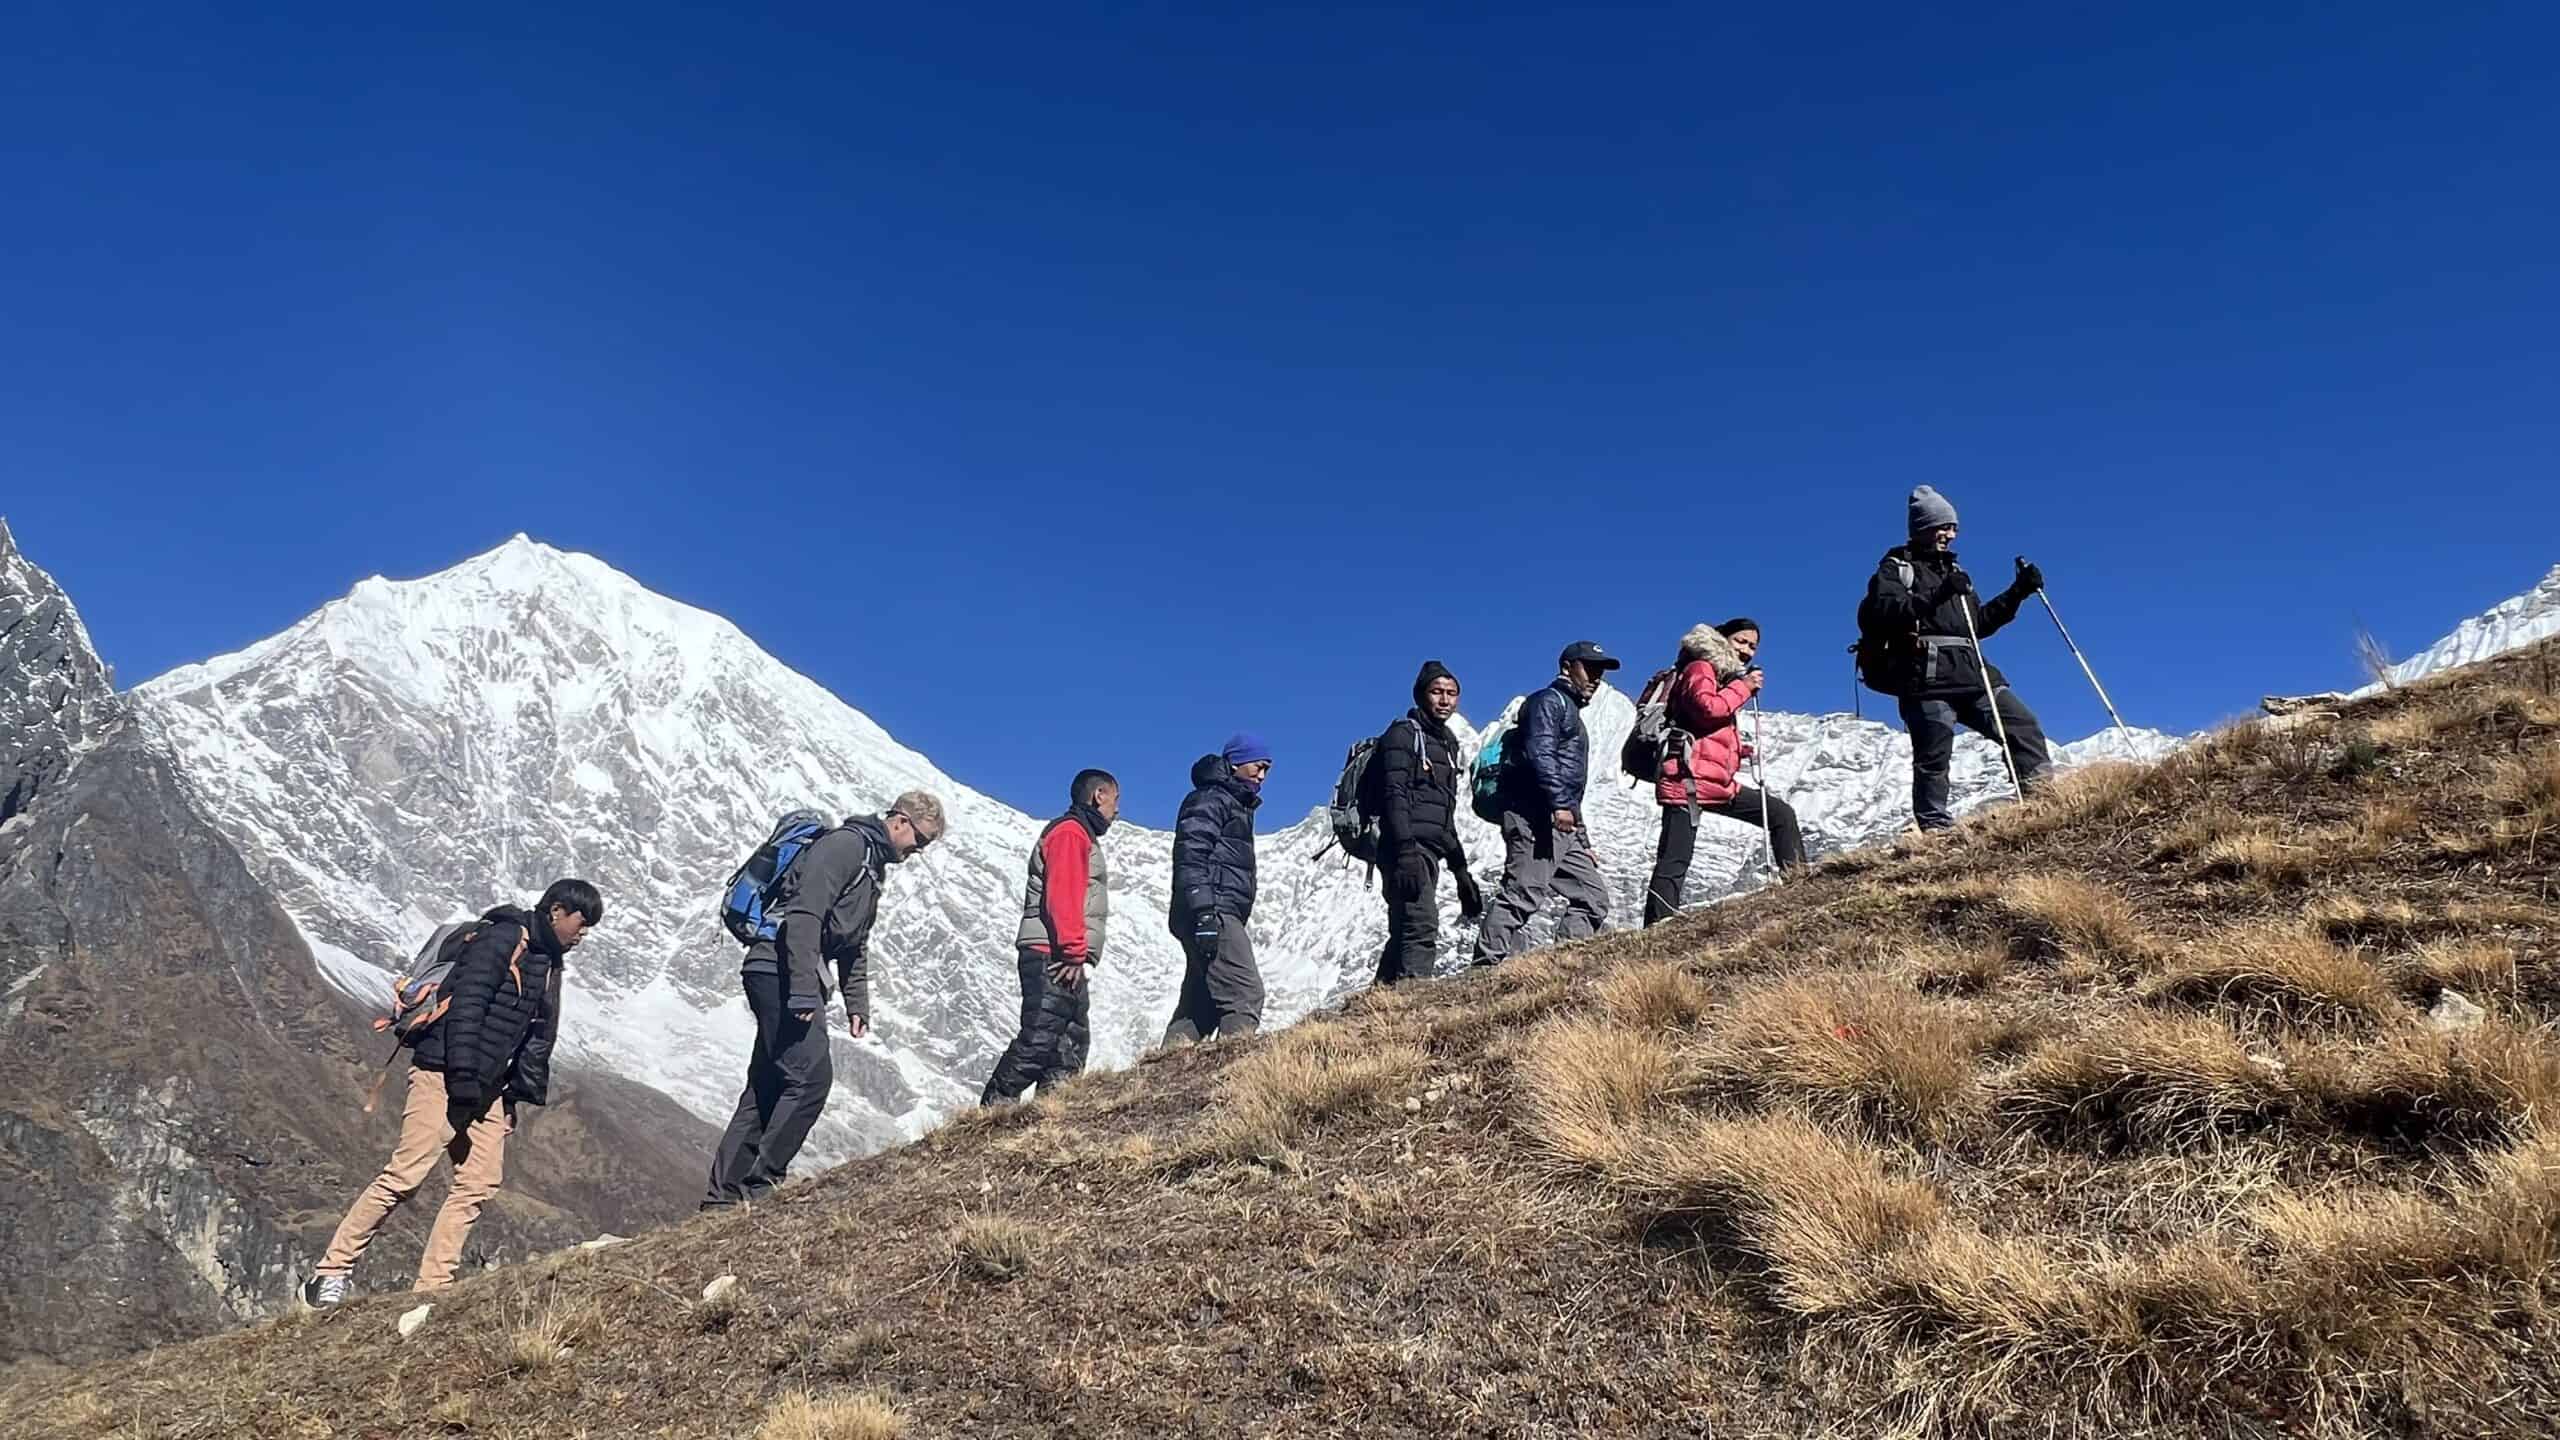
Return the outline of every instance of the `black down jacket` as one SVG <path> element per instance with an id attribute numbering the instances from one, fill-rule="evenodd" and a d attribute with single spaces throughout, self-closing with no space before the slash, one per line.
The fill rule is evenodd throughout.
<path id="1" fill-rule="evenodd" d="M 1256 858 L 1253 825 L 1261 795 L 1237 776 L 1219 755 L 1204 755 L 1191 770 L 1194 788 L 1182 803 L 1176 819 L 1169 926 L 1177 936 L 1189 936 L 1198 917 L 1209 912 L 1240 921 L 1250 918 L 1256 895 Z"/>
<path id="2" fill-rule="evenodd" d="M 2011 623 L 2033 591 L 2006 590 L 1986 601 L 1971 596 L 1971 584 L 1952 553 L 1933 555 L 1902 546 L 1886 552 L 1859 615 L 1861 633 L 1888 639 L 1886 671 L 1878 688 L 1899 696 L 1980 695 L 1987 667 L 1968 636 L 1965 610 L 1969 596 L 1980 638 L 1987 639 Z M 1988 670 L 1993 685 L 2006 683 L 1995 669 Z"/>
<path id="3" fill-rule="evenodd" d="M 412 1051 L 416 1067 L 443 1073 L 450 1102 L 474 1107 L 499 1094 L 535 1105 L 547 1100 L 548 1064 L 557 1030 L 563 956 L 545 917 L 515 906 L 497 906 L 484 914 L 480 932 L 466 944 L 442 987 L 450 1002 L 447 1011 L 419 1037 Z"/>
<path id="4" fill-rule="evenodd" d="M 1454 821 L 1459 785 L 1466 770 L 1450 728 L 1417 708 L 1391 724 L 1381 737 L 1372 763 L 1377 767 L 1380 862 L 1392 864 L 1400 847 L 1409 844 L 1462 865 L 1466 860 Z"/>

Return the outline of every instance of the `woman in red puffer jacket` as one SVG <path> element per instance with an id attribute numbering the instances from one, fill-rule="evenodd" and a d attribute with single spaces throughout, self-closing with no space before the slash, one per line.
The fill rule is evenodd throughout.
<path id="1" fill-rule="evenodd" d="M 1699 814 L 1708 812 L 1756 826 L 1763 822 L 1763 796 L 1741 783 L 1742 765 L 1753 754 L 1740 729 L 1740 714 L 1762 688 L 1762 673 L 1749 663 L 1760 642 L 1760 626 L 1745 617 L 1718 626 L 1699 625 L 1684 635 L 1667 705 L 1670 722 L 1691 739 L 1665 758 L 1657 784 L 1657 800 L 1663 810 L 1663 827 L 1645 906 L 1645 924 L 1654 925 L 1678 912 L 1694 850 Z M 1781 867 L 1801 866 L 1805 859 L 1798 818 L 1785 802 L 1770 796 L 1764 805 L 1773 850 Z"/>

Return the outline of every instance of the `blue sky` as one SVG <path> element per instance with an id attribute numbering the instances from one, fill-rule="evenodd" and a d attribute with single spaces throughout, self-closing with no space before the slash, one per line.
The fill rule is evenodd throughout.
<path id="1" fill-rule="evenodd" d="M 269 635 L 369 575 L 431 572 L 525 529 L 725 615 L 966 781 L 1042 811 L 1081 764 L 1123 771 L 1138 817 L 1167 819 L 1191 757 L 1242 725 L 1274 739 L 1283 811 L 1315 801 L 1350 738 L 1398 713 L 1420 658 L 1447 659 L 1476 714 L 1548 676 L 1559 644 L 1584 634 L 1651 663 L 1689 622 L 1748 611 L 1768 622 L 1772 704 L 1846 709 L 1853 603 L 1921 480 L 1958 501 L 1977 575 L 2031 554 L 2131 720 L 2183 730 L 2351 676 L 2355 624 L 2409 650 L 2560 562 L 2560 201 L 2551 182 L 2560 15 L 2547 6 L 2331 6 L 1663 7 L 822 7 L 740 20 L 677 7 L 505 7 L 386 19 L 369 7 L 36 8 L 0 58 L 0 514 L 73 592 L 126 682 Z M 2104 723 L 2051 629 L 2034 620 L 1993 648 L 2059 737 Z"/>

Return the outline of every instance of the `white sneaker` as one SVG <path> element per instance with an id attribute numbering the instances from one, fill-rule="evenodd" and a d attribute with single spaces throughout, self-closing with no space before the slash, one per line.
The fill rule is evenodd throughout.
<path id="1" fill-rule="evenodd" d="M 343 1273 L 314 1273 L 302 1288 L 301 1295 L 305 1304 L 315 1309 L 340 1305 L 347 1299 L 350 1288 L 350 1277 Z"/>

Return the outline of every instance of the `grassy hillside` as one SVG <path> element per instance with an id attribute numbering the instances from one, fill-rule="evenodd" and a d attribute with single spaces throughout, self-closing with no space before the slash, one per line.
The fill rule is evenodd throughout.
<path id="1" fill-rule="evenodd" d="M 2549 646 L 2286 728 L 2246 726 L 2153 769 L 2099 769 L 1949 836 L 1837 859 L 1803 881 L 1642 934 L 1617 934 L 1418 991 L 1372 993 L 1283 1033 L 1086 1079 L 1033 1106 L 964 1117 L 923 1142 L 839 1168 L 762 1207 L 501 1271 L 452 1291 L 412 1340 L 394 1337 L 400 1295 L 134 1358 L 10 1397 L 18 1433 L 51 1436 L 831 1436 L 2169 1434 L 2296 1436 L 2547 1434 L 2560 1422 L 2560 1039 L 2560 700 Z"/>

